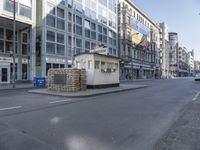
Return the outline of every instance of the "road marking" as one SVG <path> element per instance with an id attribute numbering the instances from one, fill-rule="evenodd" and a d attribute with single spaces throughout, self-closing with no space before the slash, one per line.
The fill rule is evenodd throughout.
<path id="1" fill-rule="evenodd" d="M 51 104 L 53 104 L 58 103 L 71 101 L 71 99 L 68 99 L 64 100 L 54 101 L 48 102 Z"/>
<path id="2" fill-rule="evenodd" d="M 19 109 L 23 107 L 21 106 L 16 106 L 14 107 L 10 107 L 4 108 L 0 108 L 0 111 L 8 110 Z"/>
<path id="3" fill-rule="evenodd" d="M 192 101 L 196 101 L 199 95 L 200 95 L 200 90 L 198 93 L 197 92 L 195 96 L 192 100 Z"/>

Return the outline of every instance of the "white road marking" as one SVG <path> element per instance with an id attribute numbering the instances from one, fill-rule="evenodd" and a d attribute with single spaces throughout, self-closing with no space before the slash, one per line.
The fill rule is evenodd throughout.
<path id="1" fill-rule="evenodd" d="M 64 100 L 54 101 L 48 102 L 51 104 L 53 104 L 58 103 L 71 101 L 71 99 L 68 99 Z"/>
<path id="2" fill-rule="evenodd" d="M 198 93 L 197 92 L 195 96 L 192 100 L 192 101 L 196 101 L 199 95 L 200 95 L 200 90 Z"/>
<path id="3" fill-rule="evenodd" d="M 21 106 L 16 106 L 14 107 L 10 107 L 4 108 L 0 108 L 0 111 L 8 110 L 19 109 L 23 107 Z"/>

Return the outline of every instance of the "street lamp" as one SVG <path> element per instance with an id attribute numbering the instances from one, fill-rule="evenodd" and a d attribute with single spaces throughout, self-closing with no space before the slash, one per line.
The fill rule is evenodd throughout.
<path id="1" fill-rule="evenodd" d="M 12 78 L 13 82 L 12 80 L 13 84 L 13 88 L 15 88 L 16 84 L 15 86 L 15 55 L 16 51 L 15 47 L 16 49 L 15 45 L 16 31 L 16 8 L 15 4 L 16 6 L 16 1 L 14 0 L 13 3 L 13 56 L 12 54 L 13 58 L 13 67 Z"/>

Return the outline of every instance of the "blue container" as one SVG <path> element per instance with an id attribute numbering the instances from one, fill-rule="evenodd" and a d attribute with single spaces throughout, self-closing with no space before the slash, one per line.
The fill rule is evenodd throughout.
<path id="1" fill-rule="evenodd" d="M 34 86 L 37 87 L 45 87 L 46 85 L 46 78 L 44 77 L 35 77 L 34 80 Z"/>

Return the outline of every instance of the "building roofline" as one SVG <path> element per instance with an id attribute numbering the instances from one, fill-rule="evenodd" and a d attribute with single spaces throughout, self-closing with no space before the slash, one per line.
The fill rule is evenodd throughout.
<path id="1" fill-rule="evenodd" d="M 131 5 L 139 12 L 150 22 L 156 27 L 158 28 L 156 29 L 160 29 L 160 28 L 157 24 L 153 19 L 150 18 L 152 17 L 150 17 L 146 14 L 137 6 L 136 7 L 136 3 L 135 5 L 134 2 L 130 0 L 125 0 Z"/>

